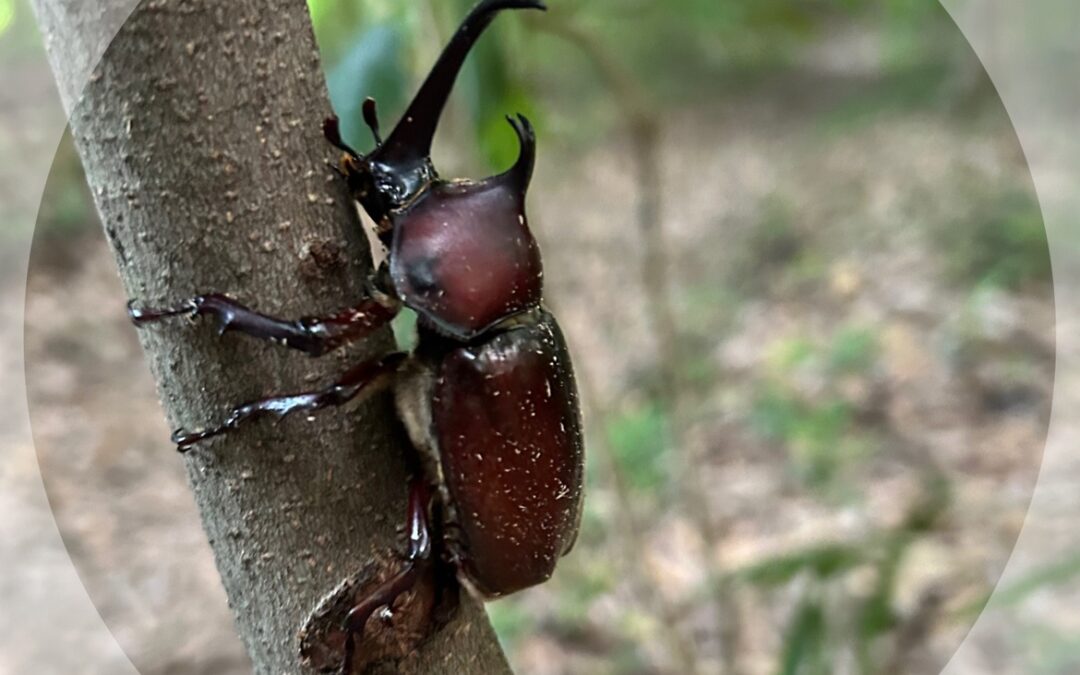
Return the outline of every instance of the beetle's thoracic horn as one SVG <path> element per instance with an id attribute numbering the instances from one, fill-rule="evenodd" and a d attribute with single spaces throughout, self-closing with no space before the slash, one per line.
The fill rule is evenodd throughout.
<path id="1" fill-rule="evenodd" d="M 467 55 L 476 41 L 498 12 L 505 9 L 536 9 L 545 10 L 546 6 L 539 0 L 482 0 L 470 12 L 443 51 L 401 119 L 382 145 L 373 154 L 372 158 L 388 164 L 409 163 L 421 160 L 429 155 L 436 127 L 452 87 Z"/>
<path id="2" fill-rule="evenodd" d="M 497 178 L 512 185 L 523 194 L 525 192 L 531 179 L 535 163 L 536 151 L 536 139 L 532 125 L 524 115 L 519 114 L 515 117 L 508 115 L 506 119 L 513 128 L 518 137 L 520 145 L 519 155 L 514 165 Z"/>

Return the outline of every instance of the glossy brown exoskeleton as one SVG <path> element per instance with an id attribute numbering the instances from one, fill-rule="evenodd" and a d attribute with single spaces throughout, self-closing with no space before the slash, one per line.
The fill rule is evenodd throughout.
<path id="1" fill-rule="evenodd" d="M 543 582 L 574 543 L 582 507 L 583 441 L 576 389 L 568 349 L 555 319 L 541 306 L 542 272 L 540 254 L 525 217 L 525 194 L 533 171 L 536 137 L 525 117 L 508 118 L 520 142 L 519 159 L 506 172 L 481 181 L 446 181 L 439 177 L 430 160 L 431 143 L 445 102 L 468 51 L 498 11 L 510 8 L 544 8 L 537 0 L 482 0 L 466 18 L 393 131 L 382 140 L 373 100 L 365 101 L 364 116 L 376 139 L 376 148 L 364 156 L 343 143 L 334 118 L 324 124 L 326 137 L 343 151 L 339 169 L 356 199 L 376 223 L 378 237 L 389 250 L 388 260 L 371 281 L 369 298 L 332 316 L 282 320 L 258 313 L 220 294 L 197 296 L 172 309 L 130 309 L 133 320 L 140 325 L 178 314 L 210 315 L 220 328 L 276 341 L 316 356 L 368 334 L 390 321 L 404 304 L 417 312 L 418 345 L 411 354 L 395 353 L 358 365 L 325 389 L 263 399 L 236 407 L 222 424 L 192 433 L 178 431 L 173 437 L 181 451 L 263 414 L 279 416 L 341 404 L 381 385 L 393 384 L 398 409 L 422 467 L 411 482 L 408 509 L 408 549 L 396 572 L 358 599 L 345 621 L 346 641 L 341 672 L 349 672 L 369 618 L 378 610 L 392 611 L 396 600 L 434 567 L 453 564 L 460 580 L 483 597 L 497 597 Z"/>

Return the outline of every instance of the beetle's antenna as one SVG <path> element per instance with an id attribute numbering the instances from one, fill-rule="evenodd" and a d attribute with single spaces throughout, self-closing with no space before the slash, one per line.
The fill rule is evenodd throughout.
<path id="1" fill-rule="evenodd" d="M 381 146 L 383 142 L 381 135 L 377 109 L 377 104 L 374 98 L 367 96 L 362 105 L 362 110 L 363 118 L 373 135 L 377 147 Z"/>
<path id="2" fill-rule="evenodd" d="M 323 125 L 323 133 L 328 142 L 335 147 L 358 159 L 363 157 L 344 141 L 340 132 L 340 122 L 338 117 L 335 115 L 324 120 Z"/>
<path id="3" fill-rule="evenodd" d="M 476 41 L 498 12 L 505 9 L 533 9 L 546 10 L 546 6 L 539 0 L 482 0 L 469 13 L 438 59 L 403 116 L 379 150 L 378 160 L 388 163 L 407 162 L 417 162 L 429 156 L 433 138 L 440 117 L 453 85 L 466 57 Z"/>

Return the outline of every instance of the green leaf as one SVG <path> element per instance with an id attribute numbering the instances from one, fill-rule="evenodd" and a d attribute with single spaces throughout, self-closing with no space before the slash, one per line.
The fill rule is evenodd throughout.
<path id="1" fill-rule="evenodd" d="M 901 563 L 910 545 L 915 539 L 908 531 L 900 530 L 889 535 L 884 544 L 877 570 L 877 580 L 873 592 L 861 605 L 858 611 L 857 633 L 861 652 L 866 653 L 871 640 L 893 628 L 897 620 L 894 604 L 894 597 L 897 577 Z"/>
<path id="2" fill-rule="evenodd" d="M 779 675 L 826 675 L 830 672 L 827 645 L 826 617 L 819 601 L 813 597 L 804 597 L 795 611 L 786 633 L 783 645 L 782 660 L 778 671 Z"/>
<path id="3" fill-rule="evenodd" d="M 826 580 L 848 571 L 859 565 L 864 563 L 864 553 L 855 545 L 835 543 L 815 546 L 771 558 L 736 572 L 732 575 L 753 585 L 768 588 L 775 587 L 788 583 L 802 572 L 809 572 L 821 580 Z"/>

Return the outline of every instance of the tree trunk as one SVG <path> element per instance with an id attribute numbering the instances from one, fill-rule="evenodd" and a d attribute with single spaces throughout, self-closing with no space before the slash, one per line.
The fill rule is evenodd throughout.
<path id="1" fill-rule="evenodd" d="M 336 157 L 319 133 L 329 105 L 306 5 L 298 0 L 148 0 L 132 13 L 97 65 L 87 57 L 111 37 L 109 21 L 123 15 L 132 0 L 33 0 L 92 192 L 129 296 L 144 304 L 174 303 L 199 292 L 227 292 L 265 312 L 288 317 L 325 312 L 353 304 L 362 297 L 361 282 L 371 267 L 367 243 L 343 184 L 326 165 Z M 300 673 L 297 631 L 322 597 L 346 577 L 399 547 L 395 527 L 403 521 L 406 503 L 404 440 L 387 396 L 350 409 L 323 411 L 312 419 L 288 418 L 276 425 L 262 420 L 178 459 L 163 441 L 160 461 L 183 461 L 242 637 L 259 674 Z M 233 334 L 218 338 L 209 323 L 178 320 L 139 331 L 168 417 L 174 427 L 194 428 L 219 419 L 230 405 L 269 394 L 312 387 L 360 360 L 393 348 L 390 331 L 318 360 Z M 480 604 L 466 597 L 456 618 L 407 663 L 407 672 L 507 674 L 509 670 Z"/>

